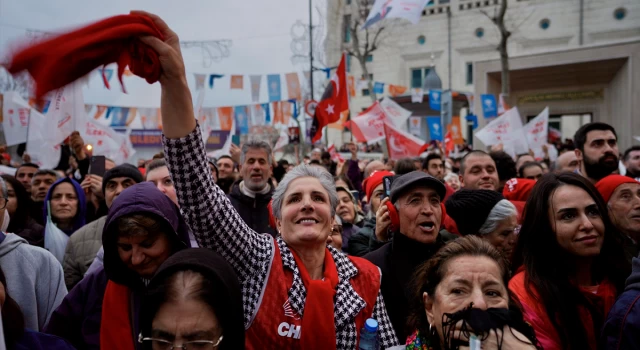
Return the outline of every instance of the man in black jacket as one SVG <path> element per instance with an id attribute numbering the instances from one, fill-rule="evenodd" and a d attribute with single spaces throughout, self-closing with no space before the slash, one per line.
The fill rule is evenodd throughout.
<path id="1" fill-rule="evenodd" d="M 242 177 L 241 181 L 234 184 L 228 197 L 234 207 L 248 226 L 258 233 L 268 233 L 275 237 L 276 232 L 269 226 L 269 216 L 268 205 L 271 200 L 275 188 L 270 181 L 272 174 L 272 151 L 271 147 L 267 142 L 255 140 L 251 140 L 242 146 L 240 172 Z"/>
<path id="2" fill-rule="evenodd" d="M 388 313 L 398 339 L 406 339 L 409 332 L 405 327 L 407 317 L 409 313 L 409 284 L 415 269 L 430 258 L 447 241 L 455 239 L 455 236 L 441 229 L 443 214 L 441 202 L 445 195 L 446 189 L 443 183 L 437 179 L 421 171 L 414 171 L 395 178 L 391 186 L 390 199 L 397 211 L 399 219 L 399 226 L 389 243 L 363 257 L 378 266 L 382 272 L 381 291 L 386 304 Z"/>

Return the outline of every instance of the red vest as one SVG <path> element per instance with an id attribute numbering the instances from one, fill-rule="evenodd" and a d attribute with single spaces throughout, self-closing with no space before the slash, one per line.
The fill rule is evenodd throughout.
<path id="1" fill-rule="evenodd" d="M 302 329 L 302 318 L 289 304 L 288 292 L 293 282 L 293 272 L 283 266 L 279 246 L 275 244 L 274 256 L 263 297 L 256 316 L 246 333 L 246 350 L 271 348 L 276 349 L 300 349 L 300 340 Z M 366 320 L 371 317 L 380 287 L 380 273 L 377 267 L 364 259 L 353 257 L 348 257 L 358 270 L 358 274 L 349 280 L 352 286 L 359 296 L 363 298 L 366 303 L 365 307 L 355 318 L 358 340 L 360 331 Z M 333 314 L 335 310 L 326 310 Z"/>

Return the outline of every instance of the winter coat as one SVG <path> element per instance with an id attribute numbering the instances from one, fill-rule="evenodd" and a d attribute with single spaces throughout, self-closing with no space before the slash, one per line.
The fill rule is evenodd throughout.
<path id="1" fill-rule="evenodd" d="M 640 258 L 633 258 L 632 265 L 632 273 L 626 282 L 626 286 L 624 291 L 617 300 L 609 313 L 602 332 L 601 339 L 601 348 L 609 350 L 623 350 L 640 349 Z"/>
<path id="2" fill-rule="evenodd" d="M 7 291 L 20 307 L 25 319 L 25 328 L 39 331 L 44 329 L 54 311 L 67 295 L 67 291 L 64 281 L 64 274 L 58 260 L 48 251 L 42 248 L 29 245 L 27 241 L 17 235 L 0 233 L 0 238 L 4 238 L 0 244 L 0 262 L 7 281 Z"/>
<path id="3" fill-rule="evenodd" d="M 271 191 L 264 195 L 257 193 L 255 199 L 244 194 L 240 189 L 239 181 L 238 183 L 234 184 L 228 197 L 231 203 L 245 223 L 253 230 L 260 233 L 267 233 L 274 237 L 276 236 L 276 231 L 269 226 L 269 215 L 268 205 L 272 198 L 273 193 L 275 189 L 273 185 L 271 185 Z"/>
<path id="4" fill-rule="evenodd" d="M 413 276 L 415 269 L 434 255 L 445 243 L 458 237 L 441 229 L 434 244 L 423 244 L 410 239 L 403 234 L 397 232 L 389 243 L 363 257 L 380 268 L 382 275 L 381 289 L 393 327 L 399 339 L 405 340 L 410 333 L 405 328 L 407 318 L 410 312 L 408 293 L 410 289 L 409 285 Z"/>
<path id="5" fill-rule="evenodd" d="M 71 290 L 83 277 L 94 260 L 98 251 L 102 245 L 102 235 L 107 216 L 101 218 L 87 224 L 77 231 L 73 233 L 70 237 L 66 247 L 63 263 L 65 277 L 65 281 L 68 290 Z"/>
<path id="6" fill-rule="evenodd" d="M 276 239 L 267 235 L 257 233 L 248 226 L 231 204 L 221 189 L 214 184 L 207 166 L 206 151 L 198 125 L 189 135 L 178 139 L 163 139 L 165 153 L 169 169 L 175 182 L 176 193 L 185 217 L 200 246 L 212 249 L 219 253 L 232 265 L 243 287 L 244 321 L 247 339 L 255 339 L 257 334 L 262 335 L 259 344 L 247 341 L 247 348 L 270 348 L 270 344 L 278 343 L 284 338 L 291 342 L 294 329 L 284 322 L 290 332 L 276 332 L 277 328 L 264 329 L 260 322 L 253 322 L 255 317 L 260 318 L 262 307 L 269 306 L 280 311 L 271 318 L 289 317 L 289 323 L 300 319 L 306 303 L 306 290 L 292 252 L 281 236 Z M 334 311 L 336 344 L 338 349 L 356 349 L 360 330 L 356 326 L 356 319 L 363 316 L 376 318 L 379 323 L 378 335 L 383 348 L 399 344 L 387 315 L 383 297 L 378 287 L 370 288 L 367 295 L 373 294 L 375 301 L 368 305 L 352 286 L 360 280 L 375 278 L 379 282 L 379 271 L 362 259 L 349 257 L 333 248 L 328 246 L 329 251 L 335 263 L 339 280 L 336 290 Z M 283 293 L 262 296 L 275 288 Z M 274 305 L 274 299 L 285 300 L 284 304 Z M 365 265 L 368 270 L 359 270 L 355 265 Z M 270 279 L 274 275 L 285 279 Z M 367 307 L 373 311 L 365 314 Z"/>
<path id="7" fill-rule="evenodd" d="M 179 210 L 173 202 L 150 182 L 144 182 L 132 186 L 124 190 L 113 202 L 109 215 L 106 219 L 102 240 L 104 248 L 104 267 L 84 277 L 71 291 L 52 316 L 46 330 L 47 333 L 57 335 L 69 341 L 78 349 L 100 349 L 100 334 L 103 305 L 102 304 L 108 282 L 112 281 L 130 288 L 132 305 L 105 305 L 105 307 L 128 307 L 133 320 L 138 320 L 141 299 L 146 289 L 144 282 L 134 271 L 129 270 L 119 257 L 116 245 L 118 230 L 116 226 L 119 218 L 132 214 L 151 215 L 158 220 L 165 222 L 166 226 L 172 228 L 174 236 L 169 237 L 174 251 L 189 247 L 188 227 L 180 215 Z M 132 334 L 137 334 L 140 330 L 134 329 Z M 137 322 L 132 327 L 138 327 Z"/>
<path id="8" fill-rule="evenodd" d="M 390 241 L 378 241 L 375 235 L 376 221 L 375 216 L 373 216 L 364 220 L 364 226 L 353 235 L 351 237 L 349 241 L 348 254 L 355 256 L 363 256 L 384 246 L 384 245 Z"/>
<path id="9" fill-rule="evenodd" d="M 19 236 L 25 239 L 29 244 L 43 248 L 44 248 L 44 236 L 45 230 L 44 226 L 39 224 L 32 218 L 28 217 L 23 227 L 16 231 L 9 228 L 8 231 L 14 233 Z"/>
<path id="10" fill-rule="evenodd" d="M 56 336 L 37 332 L 26 329 L 23 335 L 14 345 L 10 350 L 76 350 L 73 346 L 65 340 Z"/>

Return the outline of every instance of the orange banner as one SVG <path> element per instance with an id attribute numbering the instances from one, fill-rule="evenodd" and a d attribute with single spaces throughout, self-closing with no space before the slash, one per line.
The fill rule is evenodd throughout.
<path id="1" fill-rule="evenodd" d="M 353 76 L 348 76 L 347 79 L 348 80 L 347 82 L 349 93 L 349 94 L 351 97 L 355 97 L 356 96 L 356 92 L 355 77 Z"/>
<path id="2" fill-rule="evenodd" d="M 455 145 L 460 145 L 464 144 L 464 139 L 462 135 L 462 130 L 460 122 L 460 117 L 458 116 L 453 116 L 452 118 L 452 122 L 447 128 Z"/>
<path id="3" fill-rule="evenodd" d="M 398 96 L 403 94 L 407 91 L 407 87 L 397 85 L 389 84 L 389 92 L 393 97 Z"/>
<path id="4" fill-rule="evenodd" d="M 291 99 L 301 99 L 301 93 L 299 80 L 298 75 L 299 74 L 295 72 L 293 73 L 289 73 L 285 74 L 286 82 L 287 82 L 288 98 Z"/>
<path id="5" fill-rule="evenodd" d="M 278 101 L 276 101 L 272 103 L 273 109 L 273 113 L 272 124 L 274 125 L 280 123 L 280 124 L 284 124 L 284 119 L 282 107 L 282 102 Z"/>
<path id="6" fill-rule="evenodd" d="M 217 111 L 218 117 L 220 122 L 220 126 L 221 130 L 225 131 L 229 131 L 232 129 L 233 123 L 233 107 L 219 107 Z"/>
<path id="7" fill-rule="evenodd" d="M 283 124 L 288 126 L 290 120 L 293 114 L 293 104 L 287 101 L 282 101 L 281 103 L 281 107 L 283 118 Z"/>
<path id="8" fill-rule="evenodd" d="M 233 89 L 243 89 L 243 76 L 241 75 L 232 75 L 231 78 L 230 88 Z"/>

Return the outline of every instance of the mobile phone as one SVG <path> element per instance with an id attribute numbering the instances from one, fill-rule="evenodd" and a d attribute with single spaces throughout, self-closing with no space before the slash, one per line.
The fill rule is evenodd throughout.
<path id="1" fill-rule="evenodd" d="M 98 155 L 96 156 L 92 156 L 90 161 L 89 174 L 96 175 L 102 177 L 103 177 L 106 171 L 105 166 L 106 168 L 106 157 L 102 155 Z"/>
<path id="2" fill-rule="evenodd" d="M 355 198 L 356 204 L 359 204 L 360 202 L 360 193 L 356 190 L 352 190 L 354 191 L 350 191 L 354 198 Z"/>
<path id="3" fill-rule="evenodd" d="M 232 135 L 232 143 L 237 146 L 241 145 L 240 144 L 240 136 L 238 135 Z"/>
<path id="4" fill-rule="evenodd" d="M 391 185 L 393 181 L 393 176 L 387 176 L 383 177 L 383 186 L 384 192 L 381 199 L 387 198 L 390 197 Z"/>

